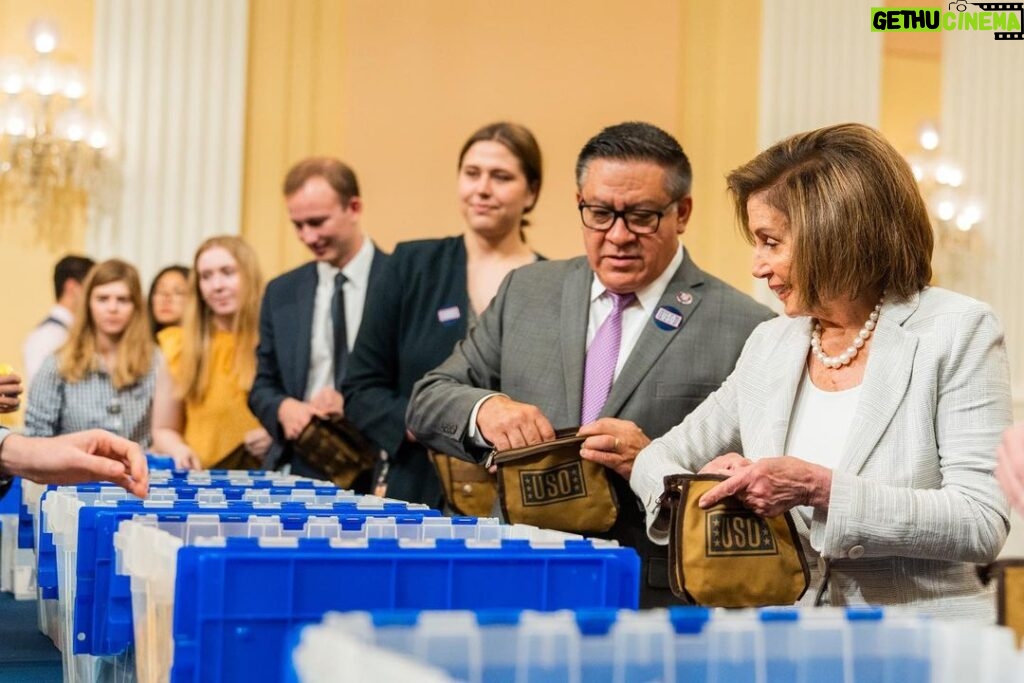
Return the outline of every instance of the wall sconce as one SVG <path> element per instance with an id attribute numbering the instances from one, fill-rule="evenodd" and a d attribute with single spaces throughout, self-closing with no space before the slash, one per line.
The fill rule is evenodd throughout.
<path id="1" fill-rule="evenodd" d="M 15 56 L 0 56 L 0 209 L 6 222 L 32 225 L 37 239 L 55 247 L 66 246 L 75 210 L 97 202 L 99 190 L 111 182 L 113 147 L 110 125 L 87 106 L 87 80 L 83 70 L 76 64 L 61 63 L 52 58 L 60 40 L 56 25 L 49 21 L 37 20 L 30 25 L 29 37 L 36 57 L 30 62 Z"/>
<path id="2" fill-rule="evenodd" d="M 971 262 L 981 248 L 981 237 L 976 229 L 984 217 L 984 208 L 980 200 L 966 192 L 965 175 L 961 167 L 942 153 L 940 133 L 933 122 L 925 122 L 920 126 L 918 138 L 919 149 L 907 158 L 928 209 L 935 234 L 935 252 L 933 258 L 933 266 L 937 283 L 955 289 L 961 289 L 964 274 L 973 266 Z"/>

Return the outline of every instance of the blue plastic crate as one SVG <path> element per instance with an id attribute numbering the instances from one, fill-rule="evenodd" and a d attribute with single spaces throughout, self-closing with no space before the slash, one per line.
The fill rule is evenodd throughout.
<path id="1" fill-rule="evenodd" d="M 162 491 L 173 491 L 177 500 L 194 500 L 203 492 L 214 490 L 221 491 L 227 501 L 240 500 L 253 493 L 273 499 L 293 495 L 327 496 L 333 493 L 344 493 L 332 485 L 326 485 L 321 482 L 303 481 L 294 482 L 297 486 L 285 486 L 274 480 L 257 480 L 258 487 L 252 488 L 239 485 L 238 480 L 220 477 L 211 478 L 209 483 L 191 484 L 188 472 L 175 471 L 164 474 L 170 477 L 166 483 L 152 485 L 152 497 L 156 497 Z M 37 548 L 37 572 L 40 597 L 47 599 L 58 599 L 58 583 L 56 553 L 51 532 L 47 530 L 44 511 L 40 505 L 40 532 Z M 71 487 L 61 487 L 61 490 L 75 491 L 85 496 L 97 497 L 104 492 L 112 496 L 124 495 L 124 499 L 138 500 L 117 487 L 100 484 L 84 484 Z M 384 504 L 383 513 L 399 514 L 411 508 L 430 510 L 425 506 L 391 501 Z M 435 511 L 423 513 L 429 515 L 441 514 Z M 46 491 L 57 490 L 52 485 Z"/>
<path id="2" fill-rule="evenodd" d="M 563 548 L 533 547 L 527 541 L 506 541 L 497 546 L 469 547 L 462 541 L 439 541 L 431 547 L 403 547 L 395 540 L 372 540 L 364 547 L 334 547 L 322 540 L 298 541 L 293 548 L 263 547 L 254 539 L 228 539 L 220 547 L 184 546 L 178 551 L 173 628 L 175 649 L 171 679 L 174 683 L 275 681 L 283 668 L 282 648 L 290 628 L 314 621 L 330 610 L 417 609 L 523 609 L 550 610 L 586 607 L 637 607 L 640 559 L 632 548 L 596 547 L 589 541 L 566 541 Z"/>
<path id="3" fill-rule="evenodd" d="M 334 504 L 330 508 L 318 507 L 307 508 L 304 504 L 257 505 L 240 501 L 229 502 L 223 508 L 209 507 L 187 501 L 176 503 L 173 508 L 160 510 L 137 501 L 121 501 L 115 508 L 89 507 L 81 511 L 79 521 L 79 543 L 76 563 L 77 587 L 74 609 L 74 654 L 112 655 L 122 653 L 132 641 L 132 607 L 129 578 L 115 572 L 113 536 L 121 522 L 139 515 L 152 516 L 162 522 L 185 521 L 190 514 L 214 515 L 223 522 L 243 522 L 251 516 L 277 516 L 286 530 L 302 528 L 309 517 L 333 517 L 349 527 L 358 527 L 369 517 L 394 517 L 401 523 L 420 523 L 424 517 L 439 517 L 437 510 L 422 510 L 410 511 L 400 506 L 388 505 L 386 510 L 362 510 L 351 504 Z"/>
<path id="4" fill-rule="evenodd" d="M 21 504 L 22 494 L 21 477 L 14 477 L 10 487 L 5 495 L 0 498 L 0 514 L 18 514 Z"/>

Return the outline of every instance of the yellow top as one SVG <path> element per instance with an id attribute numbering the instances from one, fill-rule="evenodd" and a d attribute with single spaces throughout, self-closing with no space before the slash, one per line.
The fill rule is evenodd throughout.
<path id="1" fill-rule="evenodd" d="M 247 391 L 240 387 L 233 369 L 236 339 L 232 332 L 216 331 L 213 336 L 210 350 L 211 358 L 208 366 L 212 373 L 205 397 L 201 402 L 185 400 L 185 427 L 183 435 L 184 442 L 198 455 L 204 468 L 212 466 L 242 443 L 246 432 L 261 426 L 247 406 Z M 180 382 L 180 357 L 183 339 L 182 328 L 175 326 L 166 328 L 158 334 L 158 340 L 171 376 L 176 382 Z"/>

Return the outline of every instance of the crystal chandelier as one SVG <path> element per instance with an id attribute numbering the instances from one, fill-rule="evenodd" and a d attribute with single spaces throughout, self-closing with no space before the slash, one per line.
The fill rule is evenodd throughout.
<path id="1" fill-rule="evenodd" d="M 52 56 L 59 42 L 56 26 L 48 21 L 35 21 L 30 28 L 30 39 L 36 56 L 31 62 L 12 56 L 0 57 L 0 161 L 0 223 L 20 229 L 30 225 L 30 234 L 53 248 L 66 246 L 76 219 L 86 209 L 102 209 L 104 204 L 103 190 L 108 189 L 113 177 L 111 133 L 107 123 L 87 107 L 87 79 L 78 65 L 57 62 Z"/>
<path id="2" fill-rule="evenodd" d="M 940 134 L 934 123 L 926 122 L 919 129 L 918 143 L 921 148 L 907 157 L 927 206 L 935 234 L 933 266 L 937 283 L 953 289 L 963 289 L 965 276 L 976 265 L 974 261 L 982 249 L 981 236 L 976 229 L 983 217 L 983 209 L 980 200 L 970 195 L 966 188 L 963 170 L 940 151 Z"/>

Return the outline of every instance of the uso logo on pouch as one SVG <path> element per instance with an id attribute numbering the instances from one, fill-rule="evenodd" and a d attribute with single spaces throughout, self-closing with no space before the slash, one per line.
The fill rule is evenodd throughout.
<path id="1" fill-rule="evenodd" d="M 587 495 L 581 463 L 577 461 L 544 470 L 526 470 L 519 472 L 523 505 L 528 506 L 543 505 L 583 497 Z"/>
<path id="2" fill-rule="evenodd" d="M 717 557 L 741 555 L 776 555 L 778 551 L 773 533 L 765 519 L 747 510 L 727 509 L 707 511 L 706 519 L 706 557 Z"/>

